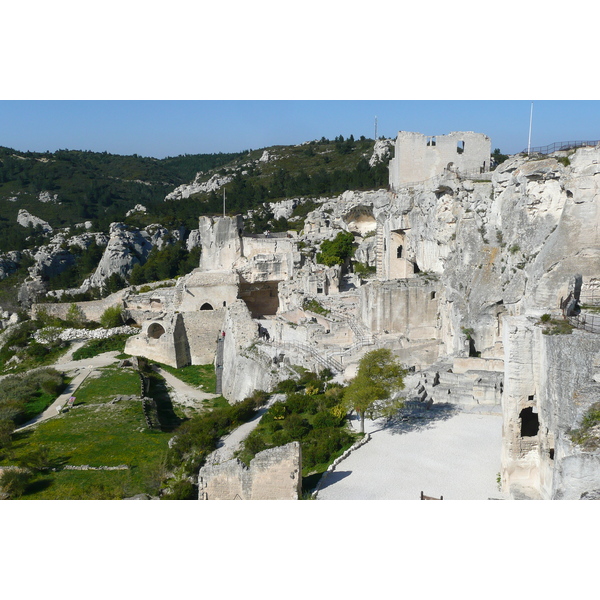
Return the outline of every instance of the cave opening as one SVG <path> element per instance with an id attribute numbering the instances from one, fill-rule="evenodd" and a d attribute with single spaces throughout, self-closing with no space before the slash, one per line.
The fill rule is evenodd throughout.
<path id="1" fill-rule="evenodd" d="M 521 421 L 521 437 L 532 437 L 537 435 L 539 430 L 539 421 L 538 414 L 533 412 L 533 407 L 528 407 L 523 409 L 520 413 L 519 417 Z"/>

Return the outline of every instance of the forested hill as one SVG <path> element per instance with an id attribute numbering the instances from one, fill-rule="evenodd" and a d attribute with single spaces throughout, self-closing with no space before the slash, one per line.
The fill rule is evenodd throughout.
<path id="1" fill-rule="evenodd" d="M 92 221 L 96 231 L 107 231 L 110 222 L 122 220 L 126 212 L 138 203 L 145 204 L 161 203 L 168 192 L 177 186 L 193 180 L 197 172 L 210 170 L 228 163 L 247 153 L 185 155 L 171 158 L 159 159 L 137 156 L 124 156 L 86 151 L 61 150 L 51 153 L 21 152 L 0 146 L 0 251 L 22 249 L 27 229 L 15 226 L 18 210 L 24 209 L 51 224 L 55 229 L 88 220 Z"/>
<path id="2" fill-rule="evenodd" d="M 0 252 L 23 249 L 39 243 L 30 228 L 16 225 L 18 210 L 23 209 L 47 222 L 55 229 L 88 221 L 92 222 L 93 230 L 107 232 L 111 222 L 126 221 L 126 213 L 139 203 L 147 208 L 146 215 L 128 218 L 132 225 L 144 226 L 150 223 L 160 223 L 168 228 L 183 225 L 189 230 L 197 227 L 198 215 L 222 212 L 222 188 L 208 192 L 195 193 L 183 200 L 164 201 L 166 196 L 181 185 L 206 182 L 213 176 L 226 177 L 227 208 L 230 213 L 244 212 L 265 202 L 296 196 L 308 197 L 340 193 L 348 189 L 370 189 L 387 186 L 387 159 L 372 168 L 368 162 L 373 153 L 373 140 L 338 137 L 334 140 L 323 139 L 296 146 L 278 146 L 245 152 L 186 155 L 158 159 L 136 155 L 125 156 L 87 151 L 62 150 L 52 153 L 23 152 L 0 146 Z"/>

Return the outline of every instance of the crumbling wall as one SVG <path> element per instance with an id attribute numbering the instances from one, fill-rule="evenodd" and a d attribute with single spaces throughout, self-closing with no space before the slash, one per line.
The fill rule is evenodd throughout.
<path id="1" fill-rule="evenodd" d="M 397 190 L 404 184 L 411 182 L 420 182 L 441 174 L 446 169 L 463 172 L 486 171 L 490 169 L 491 139 L 483 134 L 471 132 L 453 132 L 447 135 L 427 136 L 419 133 L 400 131 L 395 141 L 395 156 L 389 163 L 390 177 L 390 184 L 393 190 Z"/>
<path id="2" fill-rule="evenodd" d="M 411 280 L 399 279 L 391 281 L 382 282 L 376 281 L 370 282 L 360 288 L 360 317 L 365 326 L 374 331 L 384 331 L 402 334 L 414 340 L 432 339 L 438 337 L 438 289 L 435 283 L 413 279 Z"/>
<path id="3" fill-rule="evenodd" d="M 132 336 L 126 341 L 125 353 L 135 356 L 141 356 L 177 368 L 191 364 L 190 348 L 182 314 L 176 313 L 161 316 L 147 321 L 143 323 L 141 333 L 136 336 Z"/>
<path id="4" fill-rule="evenodd" d="M 199 500 L 297 500 L 301 494 L 302 476 L 302 465 L 300 442 L 293 442 L 286 445 L 262 451 L 255 456 L 248 467 L 237 459 L 216 465 L 208 465 L 201 468 L 198 477 Z"/>
<path id="5" fill-rule="evenodd" d="M 188 340 L 191 364 L 196 365 L 210 364 L 214 362 L 216 350 L 216 341 L 222 330 L 226 309 L 222 308 L 212 311 L 198 311 L 181 313 Z"/>
<path id="6" fill-rule="evenodd" d="M 600 376 L 600 337 L 595 334 L 577 330 L 565 335 L 544 335 L 534 319 L 526 317 L 511 317 L 506 321 L 504 345 L 506 349 L 503 412 L 502 482 L 505 490 L 515 495 L 546 499 L 579 499 L 583 493 L 600 488 L 600 470 L 593 471 L 589 466 L 598 463 L 600 454 L 585 452 L 571 442 L 568 432 L 578 427 L 587 409 L 600 399 Z M 527 420 L 535 426 L 527 431 Z"/>
<path id="7" fill-rule="evenodd" d="M 267 357 L 259 354 L 256 348 L 259 339 L 257 323 L 253 320 L 245 303 L 241 300 L 237 300 L 227 310 L 225 321 L 223 327 L 225 334 L 223 345 L 223 356 L 222 395 L 231 402 L 241 401 L 252 393 L 255 389 L 270 390 L 273 383 L 272 367 Z"/>
<path id="8" fill-rule="evenodd" d="M 67 319 L 67 314 L 73 303 L 81 312 L 86 320 L 99 322 L 100 318 L 107 308 L 110 308 L 116 305 L 123 306 L 123 299 L 129 294 L 128 290 L 121 290 L 110 295 L 103 299 L 91 301 L 70 303 L 41 303 L 32 305 L 32 318 L 36 318 L 40 311 L 44 311 L 51 316 L 57 317 L 63 319 Z"/>
<path id="9" fill-rule="evenodd" d="M 230 270 L 236 261 L 242 254 L 242 244 L 243 220 L 241 214 L 234 217 L 221 217 L 215 218 L 203 216 L 199 217 L 199 231 L 202 247 L 200 262 L 200 267 L 202 271 L 218 270 Z"/>

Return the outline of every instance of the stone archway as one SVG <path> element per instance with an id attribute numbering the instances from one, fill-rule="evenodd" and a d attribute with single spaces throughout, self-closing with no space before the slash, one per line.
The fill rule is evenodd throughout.
<path id="1" fill-rule="evenodd" d="M 149 338 L 154 339 L 158 339 L 165 334 L 165 329 L 161 324 L 157 323 L 152 323 L 148 328 L 147 334 Z"/>
<path id="2" fill-rule="evenodd" d="M 207 310 L 211 311 L 215 309 L 213 307 L 210 303 L 206 302 L 205 303 L 201 305 L 200 310 L 202 311 Z"/>

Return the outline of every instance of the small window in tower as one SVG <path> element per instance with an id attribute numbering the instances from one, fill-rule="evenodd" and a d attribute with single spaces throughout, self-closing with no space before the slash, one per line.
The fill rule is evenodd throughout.
<path id="1" fill-rule="evenodd" d="M 434 291 L 433 290 L 430 294 L 430 299 L 432 300 L 436 298 L 436 292 Z"/>
<path id="2" fill-rule="evenodd" d="M 436 146 L 436 137 L 434 136 L 427 138 L 427 146 L 434 147 Z"/>
<path id="3" fill-rule="evenodd" d="M 458 141 L 457 144 L 457 152 L 458 154 L 462 154 L 464 151 L 465 144 L 464 141 Z"/>
<path id="4" fill-rule="evenodd" d="M 397 258 L 402 258 L 402 256 L 403 246 L 401 245 L 397 247 Z"/>

